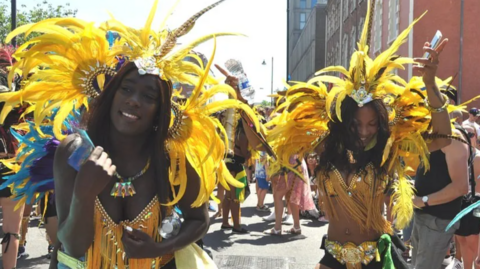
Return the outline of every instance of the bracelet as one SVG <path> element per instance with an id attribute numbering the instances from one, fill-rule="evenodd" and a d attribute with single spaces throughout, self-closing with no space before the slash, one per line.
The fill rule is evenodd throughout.
<path id="1" fill-rule="evenodd" d="M 432 113 L 440 113 L 446 111 L 447 106 L 451 103 L 450 102 L 448 98 L 445 94 L 442 94 L 445 100 L 446 100 L 444 104 L 441 107 L 437 108 L 431 107 L 428 101 L 428 98 L 425 98 L 424 100 L 426 108 Z"/>

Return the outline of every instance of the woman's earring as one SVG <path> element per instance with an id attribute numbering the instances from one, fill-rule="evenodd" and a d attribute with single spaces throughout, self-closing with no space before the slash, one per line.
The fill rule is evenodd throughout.
<path id="1" fill-rule="evenodd" d="M 158 126 L 156 124 L 154 127 L 153 125 L 153 130 L 156 132 L 158 130 Z"/>

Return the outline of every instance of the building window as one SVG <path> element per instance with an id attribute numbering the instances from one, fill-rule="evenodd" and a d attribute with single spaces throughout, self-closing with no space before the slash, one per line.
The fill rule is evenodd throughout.
<path id="1" fill-rule="evenodd" d="M 374 34 L 374 52 L 376 52 L 381 49 L 382 43 L 382 22 L 383 8 L 382 1 L 377 1 L 376 3 L 374 21 L 374 26 L 375 31 Z"/>
<path id="2" fill-rule="evenodd" d="M 312 0 L 311 3 L 311 7 L 314 8 L 316 6 L 317 2 L 317 0 Z"/>
<path id="3" fill-rule="evenodd" d="M 302 12 L 301 14 L 300 12 L 300 27 L 301 31 L 305 26 L 306 22 L 306 13 Z"/>
<path id="4" fill-rule="evenodd" d="M 306 9 L 306 0 L 300 0 L 300 9 Z"/>
<path id="5" fill-rule="evenodd" d="M 350 0 L 350 11 L 351 13 L 355 10 L 356 6 L 356 0 Z"/>
<path id="6" fill-rule="evenodd" d="M 389 21 L 388 30 L 389 34 L 388 38 L 389 43 L 393 41 L 398 35 L 399 13 L 399 0 L 389 0 Z"/>

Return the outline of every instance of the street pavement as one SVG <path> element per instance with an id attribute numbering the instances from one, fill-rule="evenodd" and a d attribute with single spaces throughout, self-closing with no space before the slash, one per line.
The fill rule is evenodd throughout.
<path id="1" fill-rule="evenodd" d="M 206 249 L 212 253 L 215 261 L 220 269 L 313 269 L 323 255 L 323 251 L 319 249 L 322 237 L 326 233 L 327 225 L 316 220 L 301 220 L 302 228 L 302 235 L 286 235 L 276 236 L 264 235 L 263 231 L 273 227 L 273 223 L 268 223 L 262 220 L 262 217 L 267 216 L 269 212 L 260 212 L 256 211 L 257 198 L 255 194 L 255 185 L 251 184 L 252 193 L 242 205 L 242 225 L 251 232 L 244 235 L 233 234 L 229 231 L 220 230 L 221 219 L 212 219 L 210 229 L 204 239 Z M 27 238 L 27 250 L 29 256 L 18 261 L 17 268 L 47 269 L 49 262 L 46 258 L 47 250 L 47 245 L 44 228 L 38 228 L 38 220 L 31 222 Z M 266 198 L 266 204 L 273 208 L 273 196 L 269 193 Z M 283 225 L 282 230 L 290 229 L 293 225 Z"/>

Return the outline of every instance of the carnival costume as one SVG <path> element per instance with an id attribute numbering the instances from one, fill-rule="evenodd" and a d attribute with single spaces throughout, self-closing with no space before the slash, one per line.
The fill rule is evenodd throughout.
<path id="1" fill-rule="evenodd" d="M 430 113 L 455 110 L 464 106 L 455 107 L 447 102 L 441 109 L 431 108 L 423 90 L 425 86 L 421 77 L 413 77 L 408 83 L 394 73 L 395 69 L 404 69 L 404 64 L 414 64 L 414 59 L 397 56 L 396 51 L 405 41 L 416 20 L 394 40 L 391 46 L 374 59 L 369 57 L 368 39 L 372 16 L 372 7 L 368 8 L 366 20 L 358 45 L 358 50 L 352 55 L 349 70 L 341 66 L 326 67 L 315 74 L 318 75 L 305 83 L 295 81 L 293 86 L 289 85 L 282 104 L 276 109 L 283 112 L 269 123 L 274 129 L 269 132 L 269 141 L 274 148 L 283 166 L 289 166 L 288 159 L 295 154 L 304 155 L 315 150 L 329 134 L 328 123 L 332 121 L 342 121 L 341 106 L 346 97 L 352 98 L 360 107 L 376 99 L 382 100 L 387 110 L 390 134 L 383 152 L 381 164 L 385 172 L 379 175 L 371 163 L 357 170 L 348 186 L 339 171 L 330 162 L 328 171 L 319 171 L 317 181 L 324 210 L 331 219 L 338 219 L 338 214 L 333 207 L 333 199 L 363 231 L 373 230 L 382 235 L 378 242 L 365 242 L 360 245 L 349 243 L 343 244 L 325 239 L 322 245 L 326 252 L 324 259 L 331 259 L 324 265 L 334 268 L 358 269 L 369 265 L 373 268 L 404 268 L 398 258 L 393 264 L 395 246 L 392 225 L 385 218 L 380 210 L 388 189 L 392 190 L 391 204 L 396 228 L 401 229 L 408 225 L 413 215 L 413 202 L 414 190 L 405 173 L 405 168 L 402 164 L 402 159 L 417 156 L 427 169 L 429 152 L 426 139 L 431 131 L 430 121 L 431 117 Z M 449 87 L 450 80 L 442 81 L 438 78 L 436 82 L 440 89 Z M 364 148 L 366 152 L 375 146 L 377 138 L 373 138 L 369 145 Z M 343 78 L 327 75 L 326 72 L 338 72 Z M 333 88 L 329 92 L 323 83 L 333 83 Z"/>
<path id="2" fill-rule="evenodd" d="M 229 185 L 236 187 L 243 186 L 231 176 L 224 162 L 228 144 L 220 135 L 226 138 L 225 131 L 220 122 L 210 115 L 229 108 L 242 110 L 251 120 L 254 126 L 258 128 L 258 120 L 249 106 L 236 100 L 228 100 L 220 102 L 208 102 L 216 93 L 226 93 L 236 97 L 235 91 L 228 85 L 220 85 L 209 74 L 215 49 L 206 68 L 198 58 L 199 65 L 183 60 L 187 57 L 198 59 L 197 55 L 189 53 L 193 48 L 205 41 L 234 33 L 218 33 L 203 37 L 177 50 L 177 39 L 188 33 L 203 14 L 220 4 L 223 0 L 211 5 L 197 13 L 179 27 L 171 31 L 165 29 L 166 18 L 158 32 L 150 29 L 159 1 L 155 0 L 144 27 L 139 30 L 128 27 L 113 18 L 99 27 L 76 18 L 62 18 L 48 19 L 32 25 L 21 26 L 7 36 L 7 41 L 18 34 L 28 35 L 35 32 L 41 34 L 22 45 L 14 55 L 18 62 L 13 66 L 11 74 L 18 69 L 25 74 L 31 74 L 21 91 L 0 96 L 0 100 L 6 103 L 0 116 L 2 121 L 12 108 L 27 101 L 31 105 L 28 111 L 34 113 L 34 121 L 28 125 L 41 135 L 32 140 L 39 141 L 46 137 L 60 141 L 77 128 L 71 128 L 69 117 L 75 116 L 75 111 L 88 109 L 89 102 L 101 92 L 110 80 L 125 63 L 134 62 L 140 75 L 157 75 L 163 80 L 169 82 L 169 87 L 176 82 L 196 85 L 193 93 L 184 103 L 171 102 L 171 116 L 166 147 L 170 161 L 170 183 L 173 195 L 171 202 L 162 206 L 156 196 L 133 221 L 113 222 L 97 198 L 95 205 L 94 226 L 94 241 L 86 253 L 85 261 L 79 261 L 59 251 L 59 260 L 70 267 L 81 268 L 160 268 L 174 257 L 178 268 L 215 268 L 212 261 L 194 244 L 174 253 L 153 259 L 126 259 L 121 239 L 125 226 L 143 230 L 157 242 L 163 240 L 158 232 L 162 218 L 160 206 L 172 207 L 184 196 L 187 183 L 187 161 L 200 177 L 201 186 L 197 197 L 191 206 L 198 207 L 207 202 L 218 182 L 229 189 Z M 130 182 L 118 182 L 112 196 L 128 196 L 136 194 Z M 19 174 L 30 165 L 20 156 L 9 161 Z M 27 171 L 23 184 L 27 185 L 32 181 Z M 35 155 L 35 149 L 25 148 L 26 155 Z M 46 134 L 42 128 L 49 124 L 51 132 Z M 116 33 L 119 37 L 113 41 L 110 33 Z M 34 195 L 41 196 L 44 191 L 33 191 Z M 114 45 L 108 44 L 107 35 Z M 24 190 L 23 194 L 33 192 Z M 205 85 L 211 86 L 207 91 Z"/>

